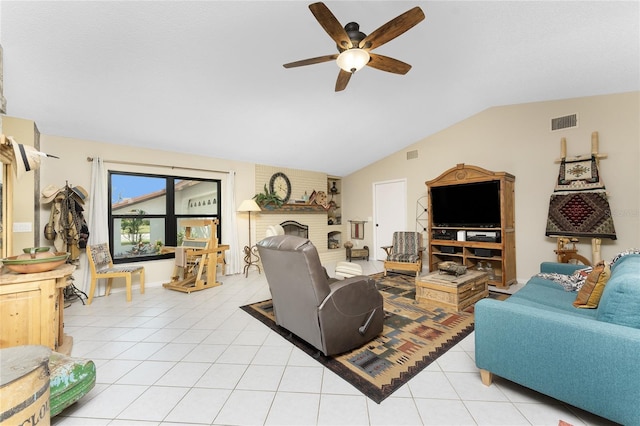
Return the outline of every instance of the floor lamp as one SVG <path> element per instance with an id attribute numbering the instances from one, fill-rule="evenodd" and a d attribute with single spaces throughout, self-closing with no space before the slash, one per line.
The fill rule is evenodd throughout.
<path id="1" fill-rule="evenodd" d="M 247 278 L 248 276 L 248 271 L 251 266 L 255 266 L 260 274 L 260 267 L 257 262 L 259 261 L 259 257 L 257 253 L 257 247 L 251 245 L 251 212 L 260 212 L 261 210 L 258 204 L 253 199 L 249 199 L 243 201 L 240 205 L 237 211 L 240 212 L 247 212 L 249 216 L 249 244 L 244 247 L 244 253 L 245 255 L 244 260 L 245 264 L 243 272 Z"/>

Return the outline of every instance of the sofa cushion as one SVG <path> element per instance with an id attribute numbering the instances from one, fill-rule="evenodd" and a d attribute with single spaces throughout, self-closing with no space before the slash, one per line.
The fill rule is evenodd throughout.
<path id="1" fill-rule="evenodd" d="M 576 293 L 565 291 L 561 285 L 555 282 L 535 276 L 533 276 L 524 287 L 506 300 L 507 303 L 515 303 L 554 311 L 595 318 L 596 314 L 595 310 L 575 309 L 572 304 L 576 297 Z"/>
<path id="2" fill-rule="evenodd" d="M 555 273 L 567 275 L 571 275 L 577 270 L 585 268 L 585 265 L 567 263 L 547 262 L 549 261 L 540 263 L 540 273 Z"/>
<path id="3" fill-rule="evenodd" d="M 602 321 L 636 328 L 640 328 L 640 254 L 629 254 L 617 260 L 612 267 L 612 275 L 603 293 L 598 310 L 597 319 Z"/>
<path id="4" fill-rule="evenodd" d="M 535 301 L 522 298 L 518 299 L 512 299 L 511 297 L 504 302 L 506 302 L 538 309 L 547 313 L 550 317 L 554 317 L 554 314 L 564 315 L 568 314 L 578 318 L 590 319 L 595 321 L 596 319 L 597 310 L 591 309 L 577 309 L 571 305 L 573 298 L 568 301 L 563 301 L 566 303 L 558 303 L 548 304 L 549 300 L 545 300 L 542 304 L 540 301 Z M 567 306 L 571 308 L 571 310 L 567 310 Z"/>
<path id="5" fill-rule="evenodd" d="M 580 289 L 573 305 L 578 308 L 584 308 L 593 309 L 597 308 L 603 292 L 611 273 L 609 265 L 603 262 L 599 262 L 588 275 L 584 284 Z"/>

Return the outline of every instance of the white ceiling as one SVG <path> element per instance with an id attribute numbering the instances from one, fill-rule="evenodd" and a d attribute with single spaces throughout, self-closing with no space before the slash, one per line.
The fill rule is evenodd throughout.
<path id="1" fill-rule="evenodd" d="M 281 67 L 287 62 L 335 53 L 337 47 L 308 10 L 309 1 L 44 1 L 1 1 L 1 44 L 4 50 L 4 89 L 8 115 L 36 120 L 41 133 L 325 172 L 342 177 L 476 113 L 494 106 L 640 90 L 640 10 L 638 2 L 532 1 L 495 2 L 475 1 L 339 1 L 325 2 L 342 24 L 355 20 L 367 34 L 417 4 L 423 9 L 427 19 L 409 31 L 374 51 L 413 65 L 407 76 L 399 76 L 367 67 L 353 76 L 345 92 L 333 92 L 338 69 L 332 62 L 291 69 Z"/>

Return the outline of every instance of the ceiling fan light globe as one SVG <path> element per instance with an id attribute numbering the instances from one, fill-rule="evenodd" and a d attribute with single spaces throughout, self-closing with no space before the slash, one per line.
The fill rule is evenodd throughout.
<path id="1" fill-rule="evenodd" d="M 342 70 L 353 73 L 363 68 L 369 62 L 370 58 L 369 53 L 365 50 L 357 48 L 353 48 L 344 51 L 339 55 L 336 61 L 337 64 Z"/>

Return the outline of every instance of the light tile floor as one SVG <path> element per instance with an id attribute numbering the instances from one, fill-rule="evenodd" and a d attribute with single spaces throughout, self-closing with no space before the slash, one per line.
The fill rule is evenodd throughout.
<path id="1" fill-rule="evenodd" d="M 51 420 L 53 425 L 320 425 L 556 425 L 560 419 L 575 425 L 608 425 L 607 421 L 499 378 L 490 388 L 482 385 L 474 360 L 474 334 L 470 335 L 416 376 L 379 405 L 365 397 L 349 384 L 240 309 L 242 305 L 271 298 L 265 277 L 254 269 L 246 279 L 243 274 L 221 277 L 224 285 L 191 294 L 180 293 L 149 284 L 143 296 L 134 289 L 132 303 L 125 302 L 125 292 L 116 292 L 107 297 L 99 297 L 88 307 L 76 301 L 65 309 L 65 331 L 74 338 L 72 356 L 92 359 L 97 365 L 97 382 L 95 388 L 81 400 Z M 382 262 L 355 261 L 363 266 L 366 275 L 382 271 Z M 327 264 L 331 276 L 336 264 Z"/>

